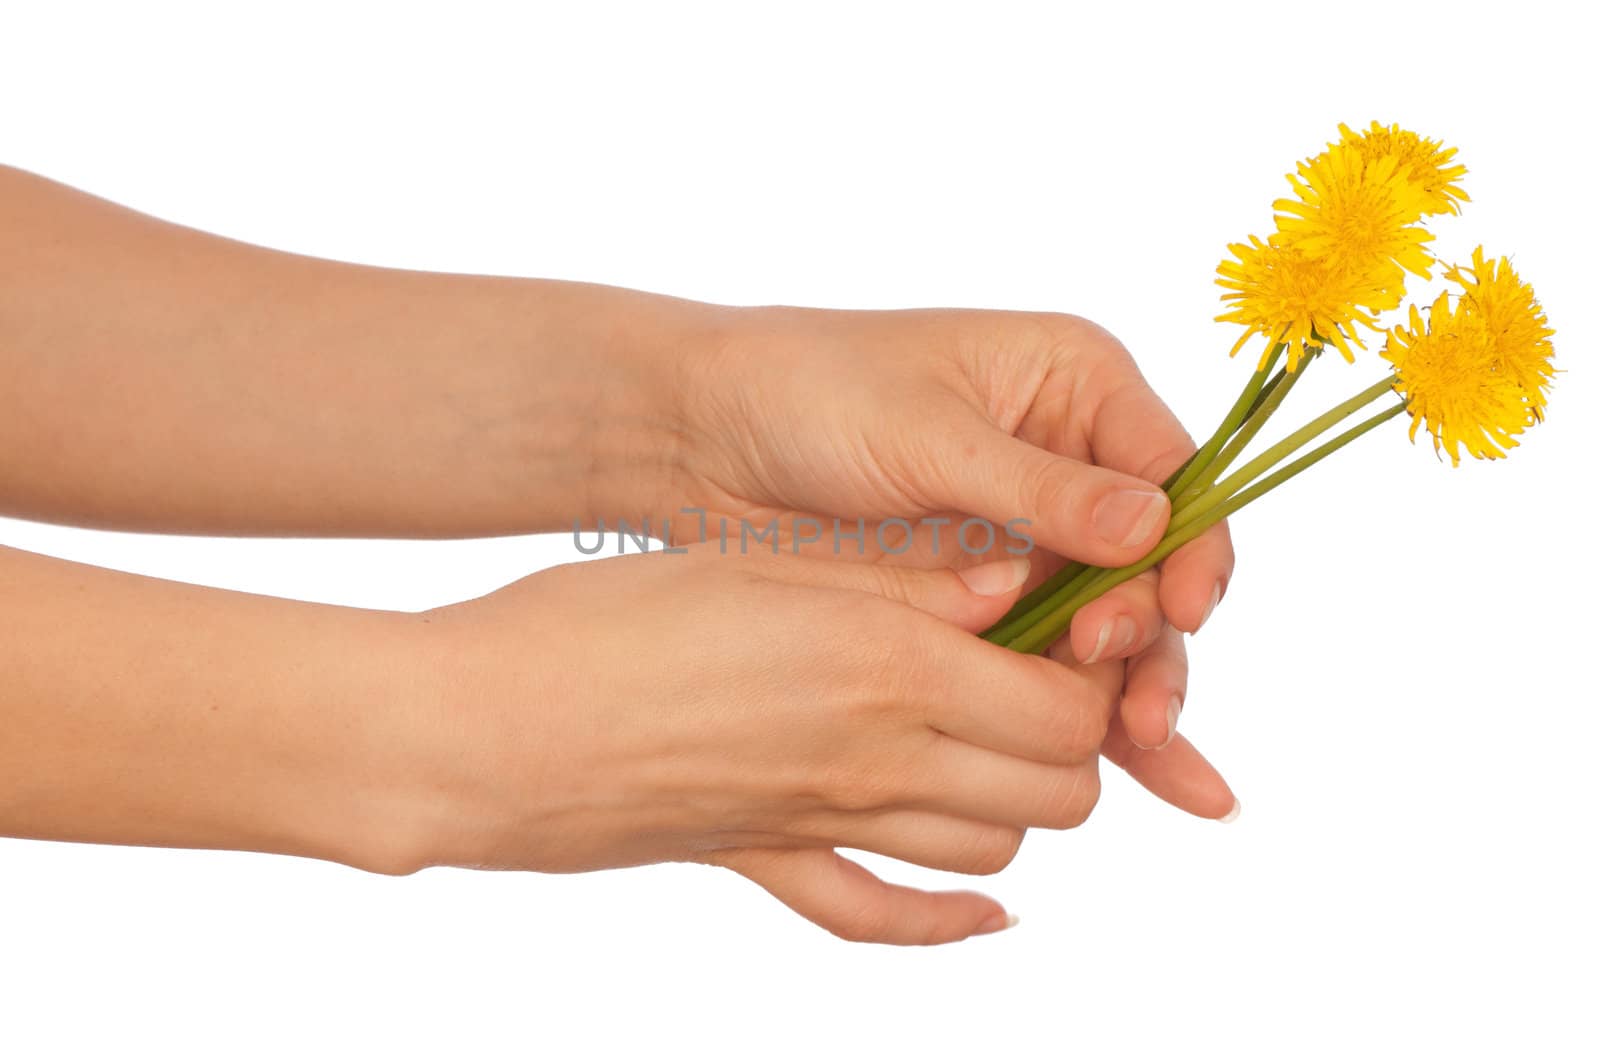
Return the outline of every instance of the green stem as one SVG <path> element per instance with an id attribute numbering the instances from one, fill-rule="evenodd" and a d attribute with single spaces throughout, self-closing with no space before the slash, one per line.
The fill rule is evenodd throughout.
<path id="1" fill-rule="evenodd" d="M 1253 374 L 1215 432 L 1199 450 L 1169 491 L 1169 497 L 1178 498 L 1210 464 L 1212 460 L 1236 431 L 1255 405 L 1272 370 L 1285 348 L 1285 344 L 1276 344 L 1264 364 Z"/>
<path id="2" fill-rule="evenodd" d="M 1281 371 L 1266 387 L 1239 429 L 1179 498 L 1175 499 L 1175 510 L 1210 489 L 1261 430 L 1302 376 L 1310 361 L 1303 361 L 1296 372 Z"/>
<path id="3" fill-rule="evenodd" d="M 1271 351 L 1265 364 L 1252 375 L 1221 424 L 1203 446 L 1168 477 L 1161 487 L 1175 501 L 1201 471 L 1201 462 L 1208 464 L 1243 422 L 1257 411 L 1263 402 L 1266 388 L 1276 385 L 1285 374 L 1282 370 L 1267 383 L 1269 375 L 1286 347 L 1280 343 Z M 1047 602 L 1068 588 L 1076 589 L 1083 584 L 1085 574 L 1099 570 L 1080 562 L 1070 562 L 1035 589 L 1022 597 L 1003 618 L 982 634 L 985 639 L 1002 645 L 1014 635 L 1028 628 L 1042 616 Z"/>
<path id="4" fill-rule="evenodd" d="M 1352 414 L 1392 390 L 1396 377 L 1391 375 L 1324 413 L 1283 439 L 1243 466 L 1235 473 L 1191 500 L 1180 505 L 1169 523 L 1169 532 L 1200 516 L 1288 456 Z"/>
<path id="5" fill-rule="evenodd" d="M 1055 584 L 1050 592 L 1031 604 L 1027 610 L 1013 617 L 1004 618 L 981 636 L 987 641 L 1003 646 L 1009 644 L 1010 640 L 1028 630 L 1049 614 L 1053 607 L 1052 603 L 1072 595 L 1095 578 L 1103 569 L 1078 563 L 1074 563 L 1062 571 L 1070 569 L 1074 572 L 1070 579 L 1058 582 L 1054 577 L 1050 582 Z"/>
<path id="6" fill-rule="evenodd" d="M 1280 368 L 1271 378 L 1257 395 L 1244 415 L 1246 423 L 1253 417 L 1264 401 L 1289 373 L 1288 368 Z"/>
<path id="7" fill-rule="evenodd" d="M 1051 609 L 1047 617 L 1007 643 L 1010 648 L 1025 653 L 1041 653 L 1067 630 L 1076 611 L 1118 585 L 1149 569 L 1220 521 L 1364 434 L 1404 412 L 1405 404 L 1401 402 L 1369 418 L 1276 470 L 1207 511 L 1201 512 L 1182 526 L 1170 530 L 1156 549 L 1139 561 L 1121 568 L 1103 571 L 1080 589 Z M 1385 381 L 1387 388 L 1393 381 Z"/>
<path id="8" fill-rule="evenodd" d="M 1024 630 L 1044 614 L 1046 603 L 1061 591 L 1075 590 L 1090 578 L 1097 569 L 1081 562 L 1069 562 L 1038 587 L 1021 598 L 1004 617 L 984 633 L 982 638 L 1003 646 L 1008 639 Z M 1192 456 L 1169 476 L 1162 488 L 1170 492 L 1178 479 L 1195 459 L 1196 455 Z"/>

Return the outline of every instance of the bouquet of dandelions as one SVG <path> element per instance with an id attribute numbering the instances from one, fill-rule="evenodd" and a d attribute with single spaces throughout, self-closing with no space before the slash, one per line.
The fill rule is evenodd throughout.
<path id="1" fill-rule="evenodd" d="M 1217 273 L 1228 310 L 1217 319 L 1245 327 L 1232 355 L 1258 336 L 1266 343 L 1255 372 L 1210 439 L 1164 484 L 1172 506 L 1171 522 L 1161 543 L 1141 561 L 1115 570 L 1069 564 L 1022 600 L 983 637 L 1021 652 L 1040 653 L 1066 632 L 1077 609 L 1149 568 L 1232 513 L 1393 417 L 1410 414 L 1412 440 L 1422 425 L 1456 466 L 1463 450 L 1473 458 L 1503 458 L 1523 430 L 1541 420 L 1553 374 L 1551 331 L 1532 289 L 1512 269 L 1508 259 L 1489 260 L 1479 246 L 1468 265 L 1449 266 L 1442 275 L 1460 290 L 1441 294 L 1424 312 L 1411 305 L 1404 323 L 1384 329 L 1377 317 L 1400 307 L 1407 272 L 1427 279 L 1435 262 L 1426 245 L 1433 237 L 1422 225 L 1431 216 L 1456 213 L 1468 196 L 1455 184 L 1467 171 L 1453 160 L 1457 151 L 1411 132 L 1374 123 L 1362 133 L 1340 125 L 1341 139 L 1288 175 L 1294 196 L 1274 202 L 1276 230 L 1268 239 L 1232 244 Z M 1363 328 L 1387 336 L 1381 352 L 1393 372 L 1233 468 L 1237 459 L 1329 344 L 1351 363 Z M 1391 394 L 1400 398 L 1369 414 L 1368 407 Z"/>

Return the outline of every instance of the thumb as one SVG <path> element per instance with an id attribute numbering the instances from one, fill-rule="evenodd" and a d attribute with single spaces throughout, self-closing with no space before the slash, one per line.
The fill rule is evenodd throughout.
<path id="1" fill-rule="evenodd" d="M 1164 492 L 1154 484 L 1120 472 L 1067 458 L 1017 439 L 992 426 L 980 423 L 968 432 L 951 435 L 947 477 L 947 497 L 936 500 L 943 505 L 1002 524 L 1018 519 L 1027 520 L 1027 533 L 1051 551 L 1073 560 L 1104 567 L 1117 567 L 1138 560 L 1157 544 L 1168 523 L 1171 508 Z"/>
<path id="2" fill-rule="evenodd" d="M 1000 620 L 1015 602 L 1031 568 L 1028 559 L 1020 557 L 987 562 L 962 569 L 922 569 L 884 564 L 866 564 L 836 561 L 815 561 L 816 568 L 808 570 L 809 582 L 868 592 L 909 605 L 973 633 L 981 632 Z M 796 565 L 774 570 L 777 575 L 798 572 Z"/>
<path id="3" fill-rule="evenodd" d="M 796 913 L 844 940 L 905 945 L 935 945 L 1007 928 L 1015 922 L 996 901 L 972 891 L 929 892 L 884 882 L 866 869 L 828 849 L 771 850 L 739 849 L 718 853 L 712 860 L 750 879 Z"/>

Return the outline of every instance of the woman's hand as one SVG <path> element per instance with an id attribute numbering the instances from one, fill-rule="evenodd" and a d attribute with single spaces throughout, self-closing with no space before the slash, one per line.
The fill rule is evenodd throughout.
<path id="1" fill-rule="evenodd" d="M 150 218 L 21 171 L 0 166 L 0 365 L 8 401 L 0 418 L 0 513 L 100 527 L 233 534 L 452 536 L 510 534 L 676 515 L 675 534 L 691 530 L 680 509 L 765 521 L 983 516 L 998 525 L 1017 518 L 1053 554 L 1099 565 L 1135 560 L 1159 538 L 1168 508 L 1153 486 L 1190 453 L 1190 441 L 1114 338 L 1074 316 L 968 311 L 856 312 L 727 308 L 585 284 L 388 270 L 306 258 L 230 241 Z M 1156 638 L 1162 614 L 1182 630 L 1195 631 L 1225 588 L 1232 560 L 1225 530 L 1217 528 L 1165 562 L 1155 595 L 1122 588 L 1077 615 L 1070 641 L 1081 660 L 1127 657 Z M 1167 738 L 1166 704 L 1126 717 L 1130 735 L 1147 746 Z M 936 529 L 926 529 L 904 560 L 926 561 Z M 15 460 L 48 437 L 52 461 Z M 1052 565 L 1038 557 L 1033 578 L 1043 579 Z"/>
<path id="2" fill-rule="evenodd" d="M 737 536 L 740 520 L 761 527 L 775 520 L 791 541 L 818 535 L 805 551 L 912 565 L 962 565 L 1007 554 L 1006 523 L 1019 519 L 1043 550 L 1034 553 L 1033 580 L 1039 582 L 1067 559 L 1110 567 L 1145 555 L 1164 532 L 1170 508 L 1158 484 L 1193 452 L 1193 442 L 1147 383 L 1122 345 L 1092 322 L 1066 315 L 963 311 L 852 312 L 761 308 L 721 311 L 682 355 L 689 379 L 683 390 L 678 471 L 666 509 L 701 508 L 713 535 L 723 519 Z M 1077 613 L 1069 637 L 1072 655 L 1084 662 L 1137 657 L 1160 645 L 1160 661 L 1140 671 L 1163 678 L 1130 688 L 1121 711 L 1125 733 L 1138 748 L 1159 748 L 1173 737 L 1184 690 L 1168 626 L 1197 631 L 1226 589 L 1234 558 L 1226 528 L 1220 525 L 1170 557 L 1155 573 L 1124 585 Z M 998 532 L 993 546 L 977 558 L 965 548 L 983 543 L 981 528 L 963 545 L 957 534 L 966 517 L 984 517 Z M 832 536 L 836 517 L 851 531 L 858 516 L 869 520 L 864 552 Z M 679 541 L 699 535 L 699 522 L 679 517 L 672 529 Z M 911 542 L 901 542 L 905 527 L 878 524 L 896 518 L 916 526 Z"/>
<path id="3" fill-rule="evenodd" d="M 703 546 L 681 554 L 624 557 L 547 570 L 484 598 L 421 614 L 350 609 L 172 583 L 0 548 L 0 626 L 10 633 L 9 679 L 0 696 L 0 836 L 291 853 L 397 874 L 436 864 L 570 871 L 662 860 L 698 860 L 732 867 L 837 934 L 883 941 L 944 941 L 1003 924 L 1004 910 L 976 893 L 927 894 L 884 885 L 833 855 L 835 846 L 860 848 L 955 871 L 992 872 L 1007 864 L 1027 826 L 1070 827 L 1086 817 L 1098 797 L 1097 750 L 1120 748 L 1106 725 L 1123 679 L 1121 661 L 1078 668 L 1001 649 L 972 636 L 1013 602 L 1026 568 L 1018 559 L 953 571 L 850 564 L 805 558 L 727 557 Z M 1220 816 L 1233 802 L 1224 784 L 1193 788 L 1192 752 L 1178 742 L 1131 765 L 1137 777 L 1201 815 Z"/>
<path id="4" fill-rule="evenodd" d="M 440 846 L 421 862 L 565 872 L 679 859 L 725 865 L 756 881 L 803 915 L 847 938 L 908 943 L 949 941 L 1006 925 L 1004 909 L 981 894 L 922 892 L 885 884 L 832 852 L 837 846 L 869 850 L 924 865 L 967 873 L 994 873 L 1011 860 L 1027 827 L 1070 828 L 1085 820 L 1099 795 L 1097 756 L 1123 680 L 1120 661 L 1074 667 L 997 648 L 970 635 L 996 620 L 1014 601 L 1027 565 L 1013 559 L 955 571 L 847 564 L 806 558 L 720 557 L 712 546 L 677 555 L 630 556 L 547 570 L 481 599 L 424 614 L 422 660 L 438 697 L 436 754 L 421 784 L 448 808 Z M 1225 788 L 1199 796 L 1219 815 L 1232 803 Z"/>

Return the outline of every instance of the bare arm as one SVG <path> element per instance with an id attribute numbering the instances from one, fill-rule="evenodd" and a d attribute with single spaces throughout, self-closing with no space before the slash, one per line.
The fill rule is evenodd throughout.
<path id="1" fill-rule="evenodd" d="M 949 870 L 991 872 L 1008 863 L 1028 826 L 1074 827 L 1099 796 L 1096 751 L 1123 675 L 1120 662 L 1071 669 L 970 638 L 1013 603 L 1026 566 L 1006 560 L 957 574 L 804 559 L 728 558 L 705 546 L 669 560 L 634 555 L 553 568 L 474 601 L 416 615 L 328 607 L 176 584 L 0 549 L 0 835 L 112 843 L 257 850 L 329 859 L 396 874 L 434 865 L 572 871 L 679 859 L 721 864 L 751 878 L 804 915 L 847 937 L 908 943 L 951 940 L 1006 925 L 1000 905 L 972 892 L 926 893 L 885 884 L 832 853 L 835 846 L 867 849 Z M 1226 791 L 1202 796 L 1226 807 Z"/>
<path id="2" fill-rule="evenodd" d="M 0 547 L 0 628 L 4 644 L 0 705 L 0 836 L 188 847 L 250 849 L 334 859 L 380 871 L 413 867 L 429 824 L 415 790 L 421 700 L 408 677 L 420 674 L 406 659 L 416 616 L 331 607 L 185 585 L 56 560 Z"/>
<path id="3" fill-rule="evenodd" d="M 237 534 L 459 536 L 559 529 L 580 518 L 635 516 L 648 509 L 667 477 L 675 433 L 669 348 L 705 310 L 670 298 L 586 284 L 389 270 L 309 258 L 243 244 L 151 218 L 22 171 L 0 169 L 0 513 L 59 522 L 126 529 Z"/>
<path id="4" fill-rule="evenodd" d="M 1082 668 L 1009 653 L 967 636 L 994 621 L 1020 590 L 1014 559 L 928 556 L 929 569 L 790 558 L 758 571 L 707 546 L 687 559 L 621 558 L 543 573 L 475 602 L 417 617 L 310 605 L 171 584 L 0 550 L 0 835 L 294 852 L 395 872 L 436 863 L 570 870 L 672 858 L 726 862 L 836 932 L 879 940 L 946 940 L 1004 923 L 987 899 L 895 891 L 838 863 L 831 847 L 867 848 L 954 870 L 996 870 L 1030 826 L 1072 826 L 1094 802 L 1096 746 L 1169 802 L 1212 819 L 1237 806 L 1224 781 L 1174 729 L 1187 678 L 1182 643 L 1165 620 L 1194 631 L 1221 595 L 1233 558 L 1221 528 L 1167 560 L 1160 578 L 1125 585 L 1079 615 Z M 28 174 L 0 168 L 0 512 L 92 526 L 221 533 L 437 536 L 518 533 L 693 507 L 738 521 L 979 515 L 1030 520 L 1045 548 L 1034 578 L 1067 556 L 1106 564 L 1140 557 L 1165 525 L 1166 498 L 1152 485 L 1193 446 L 1110 334 L 1069 316 L 939 311 L 876 313 L 720 308 L 594 285 L 383 270 L 286 255 L 159 222 Z M 889 613 L 863 604 L 877 595 L 900 601 Z"/>

